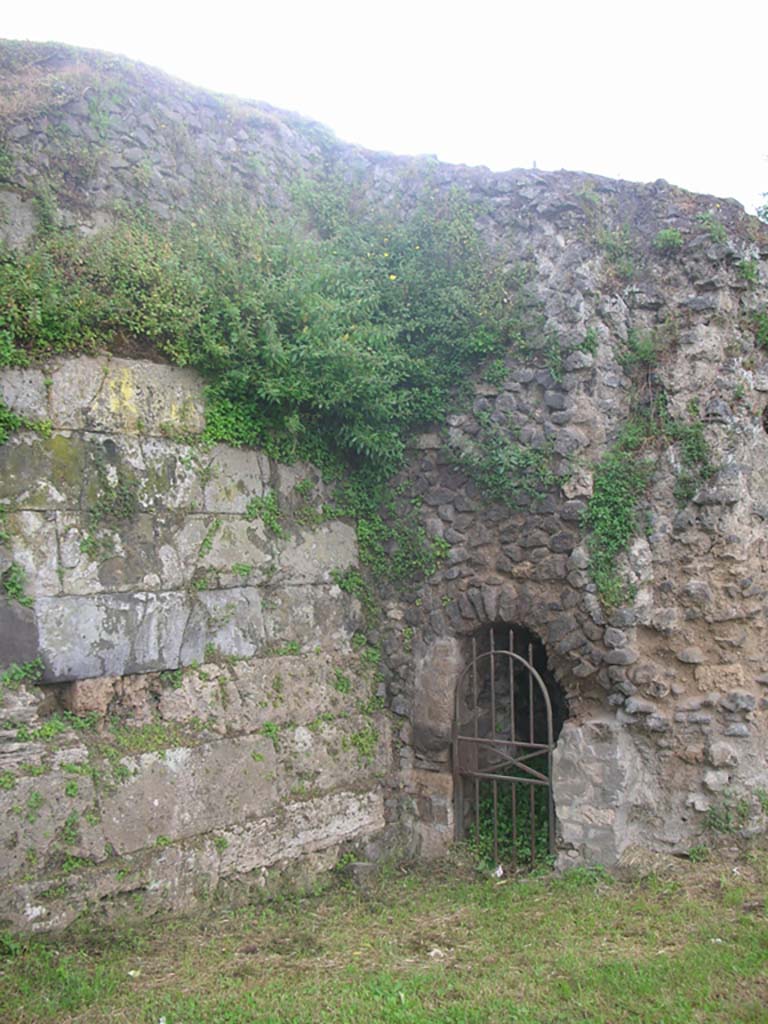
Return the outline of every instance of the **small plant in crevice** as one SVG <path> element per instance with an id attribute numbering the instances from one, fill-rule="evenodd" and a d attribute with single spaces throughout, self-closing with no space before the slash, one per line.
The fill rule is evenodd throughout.
<path id="1" fill-rule="evenodd" d="M 14 601 L 25 607 L 31 607 L 33 603 L 33 599 L 25 593 L 26 581 L 26 573 L 22 566 L 14 561 L 0 576 L 0 583 L 9 600 Z"/>
<path id="2" fill-rule="evenodd" d="M 365 665 L 374 668 L 379 666 L 381 659 L 381 652 L 379 648 L 368 640 L 364 634 L 357 633 L 352 636 L 352 643 L 353 649 L 357 652 L 361 662 Z"/>
<path id="3" fill-rule="evenodd" d="M 71 812 L 67 817 L 62 828 L 62 839 L 68 845 L 75 845 L 78 841 L 80 828 L 79 815 L 75 812 Z"/>
<path id="4" fill-rule="evenodd" d="M 0 546 L 9 546 L 11 539 L 11 535 L 7 523 L 7 511 L 6 507 L 0 505 Z"/>
<path id="5" fill-rule="evenodd" d="M 50 437 L 52 430 L 52 425 L 49 420 L 43 419 L 37 420 L 15 413 L 0 398 L 0 445 L 5 444 L 13 433 L 22 430 L 32 430 L 46 437 Z M 18 365 L 18 359 L 14 362 L 14 354 L 9 352 L 5 358 L 2 345 L 2 331 L 0 331 L 0 369 L 5 365 Z"/>
<path id="6" fill-rule="evenodd" d="M 696 215 L 696 220 L 706 231 L 711 241 L 718 244 L 722 244 L 728 241 L 728 235 L 726 227 L 718 218 L 713 211 L 709 210 Z"/>
<path id="7" fill-rule="evenodd" d="M 631 328 L 628 332 L 627 341 L 619 346 L 617 350 L 617 360 L 623 369 L 629 374 L 636 370 L 648 374 L 658 361 L 659 355 L 658 340 L 652 331 L 641 332 Z"/>
<path id="8" fill-rule="evenodd" d="M 563 352 L 560 340 L 557 336 L 552 335 L 548 335 L 546 339 L 543 352 L 545 365 L 555 383 L 561 383 L 563 378 L 564 366 Z"/>
<path id="9" fill-rule="evenodd" d="M 36 790 L 32 790 L 28 796 L 25 806 L 25 817 L 28 823 L 33 824 L 37 821 L 41 809 L 44 803 L 44 799 L 41 793 Z"/>
<path id="10" fill-rule="evenodd" d="M 623 225 L 614 231 L 604 228 L 599 229 L 597 236 L 598 244 L 605 254 L 606 259 L 618 277 L 622 280 L 628 282 L 635 276 L 634 249 L 628 225 Z"/>
<path id="11" fill-rule="evenodd" d="M 22 684 L 34 684 L 40 681 L 44 673 L 44 664 L 41 658 L 37 658 L 32 661 L 25 663 L 11 663 L 7 669 L 0 674 L 0 694 L 4 688 L 15 690 Z"/>
<path id="12" fill-rule="evenodd" d="M 250 521 L 259 519 L 263 522 L 266 529 L 278 538 L 284 538 L 286 534 L 280 522 L 280 510 L 278 498 L 274 491 L 268 491 L 263 497 L 255 496 L 249 500 L 245 512 L 245 518 Z"/>
<path id="13" fill-rule="evenodd" d="M 0 182 L 9 182 L 13 179 L 14 163 L 13 158 L 11 154 L 4 143 L 0 140 Z"/>
<path id="14" fill-rule="evenodd" d="M 184 673 L 183 666 L 172 670 L 165 670 L 159 673 L 159 680 L 164 684 L 170 685 L 174 689 L 179 689 L 183 685 Z"/>
<path id="15" fill-rule="evenodd" d="M 209 527 L 199 547 L 198 556 L 201 558 L 205 557 L 211 552 L 215 537 L 221 528 L 222 524 L 220 519 L 216 518 Z"/>
<path id="16" fill-rule="evenodd" d="M 705 862 L 710 859 L 711 852 L 708 846 L 704 844 L 694 844 L 688 851 L 688 858 L 693 863 L 698 863 Z"/>
<path id="17" fill-rule="evenodd" d="M 402 644 L 403 652 L 408 654 L 412 653 L 415 631 L 414 627 L 407 626 L 403 629 L 402 636 Z"/>
<path id="18" fill-rule="evenodd" d="M 276 752 L 278 749 L 280 730 L 280 726 L 276 723 L 268 721 L 263 724 L 260 729 L 261 734 L 270 739 Z"/>
<path id="19" fill-rule="evenodd" d="M 682 236 L 679 230 L 674 228 L 667 228 L 659 230 L 652 242 L 653 249 L 662 255 L 671 255 L 677 252 L 682 248 L 683 242 Z"/>
<path id="20" fill-rule="evenodd" d="M 368 724 L 346 737 L 342 742 L 342 746 L 347 748 L 352 747 L 357 751 L 360 762 L 366 765 L 370 765 L 374 761 L 379 739 L 379 735 L 378 731 L 372 724 Z"/>
<path id="21" fill-rule="evenodd" d="M 738 270 L 740 275 L 744 281 L 751 285 L 757 283 L 759 279 L 759 264 L 757 260 L 753 259 L 743 258 L 737 265 Z"/>
<path id="22" fill-rule="evenodd" d="M 591 327 L 586 330 L 583 338 L 576 347 L 577 350 L 594 356 L 598 353 L 599 341 L 597 328 Z"/>
<path id="23" fill-rule="evenodd" d="M 768 312 L 762 311 L 754 312 L 752 319 L 755 342 L 758 347 L 768 351 Z"/>
<path id="24" fill-rule="evenodd" d="M 553 452 L 549 444 L 537 449 L 511 439 L 508 432 L 485 416 L 480 415 L 478 419 L 480 423 L 480 434 L 472 446 L 462 450 L 453 449 L 451 453 L 457 465 L 464 469 L 475 482 L 487 499 L 514 506 L 519 502 L 520 494 L 536 499 L 560 483 L 552 468 Z"/>
<path id="25" fill-rule="evenodd" d="M 334 670 L 334 677 L 332 681 L 332 685 L 339 693 L 346 694 L 350 692 L 352 686 L 351 681 L 348 676 L 344 674 L 339 668 Z"/>
<path id="26" fill-rule="evenodd" d="M 195 568 L 190 582 L 190 586 L 193 591 L 204 591 L 216 588 L 218 578 L 216 572 L 211 566 L 207 568 Z"/>
<path id="27" fill-rule="evenodd" d="M 294 640 L 290 641 L 287 641 L 275 649 L 273 653 L 275 657 L 292 656 L 299 656 L 301 653 L 301 645 L 299 641 Z"/>
<path id="28" fill-rule="evenodd" d="M 738 797 L 733 793 L 725 792 L 719 802 L 711 805 L 704 815 L 704 826 L 710 831 L 725 834 L 732 834 L 740 831 L 749 823 L 751 816 L 751 808 L 750 801 L 744 796 Z"/>

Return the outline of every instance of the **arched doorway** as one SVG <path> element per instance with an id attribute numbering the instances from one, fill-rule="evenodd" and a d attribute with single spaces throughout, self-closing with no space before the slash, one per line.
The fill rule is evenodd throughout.
<path id="1" fill-rule="evenodd" d="M 565 697 L 547 667 L 546 651 L 540 639 L 527 628 L 511 625 L 493 625 L 472 638 L 466 665 L 456 691 L 452 748 L 456 831 L 457 838 L 469 839 L 483 858 L 515 867 L 533 867 L 554 852 L 554 806 L 551 783 L 552 751 L 567 714 Z"/>

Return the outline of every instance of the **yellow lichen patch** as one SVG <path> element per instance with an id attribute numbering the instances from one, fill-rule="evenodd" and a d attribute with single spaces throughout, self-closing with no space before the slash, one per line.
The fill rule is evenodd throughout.
<path id="1" fill-rule="evenodd" d="M 119 416 L 123 422 L 125 427 L 132 430 L 137 428 L 139 413 L 135 398 L 136 390 L 132 370 L 128 367 L 122 367 L 117 375 L 107 380 L 109 409 L 115 416 Z"/>

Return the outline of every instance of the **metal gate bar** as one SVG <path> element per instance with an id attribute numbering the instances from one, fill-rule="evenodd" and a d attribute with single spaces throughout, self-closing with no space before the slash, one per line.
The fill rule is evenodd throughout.
<path id="1" fill-rule="evenodd" d="M 545 683 L 533 664 L 534 648 L 530 638 L 525 644 L 511 626 L 507 649 L 497 649 L 493 628 L 488 631 L 488 651 L 478 654 L 477 638 L 472 638 L 472 657 L 460 680 L 456 691 L 453 746 L 453 765 L 457 838 L 464 838 L 467 809 L 473 814 L 475 838 L 479 841 L 481 831 L 481 782 L 490 784 L 492 847 L 494 859 L 498 862 L 500 846 L 499 826 L 500 786 L 510 786 L 512 848 L 510 852 L 513 866 L 517 867 L 519 836 L 518 815 L 521 809 L 517 791 L 519 785 L 528 787 L 527 812 L 531 868 L 536 865 L 536 788 L 546 790 L 546 814 L 549 853 L 554 851 L 554 809 L 551 787 L 552 752 L 554 744 L 551 700 Z M 519 702 L 528 699 L 527 722 L 518 728 L 517 714 Z M 465 808 L 465 783 L 472 786 L 474 808 Z M 505 724 L 506 716 L 496 719 L 507 698 L 505 683 L 508 687 L 509 726 Z M 546 772 L 527 762 L 546 757 Z M 537 725 L 542 733 L 542 711 L 545 736 L 536 736 Z"/>

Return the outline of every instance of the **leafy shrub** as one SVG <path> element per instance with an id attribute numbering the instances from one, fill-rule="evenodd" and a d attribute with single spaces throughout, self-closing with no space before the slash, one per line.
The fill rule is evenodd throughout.
<path id="1" fill-rule="evenodd" d="M 109 343 L 119 331 L 165 352 L 175 363 L 197 367 L 210 381 L 208 436 L 228 443 L 266 446 L 276 456 L 372 465 L 383 478 L 402 464 L 405 433 L 443 412 L 450 389 L 464 377 L 467 366 L 500 348 L 506 328 L 501 277 L 479 239 L 469 201 L 459 193 L 446 196 L 428 190 L 412 212 L 361 209 L 344 185 L 331 181 L 297 190 L 294 212 L 274 219 L 233 192 L 192 221 L 163 227 L 137 216 L 89 238 L 52 230 L 25 252 L 3 250 L 0 280 L 0 331 L 10 355 L 72 350 Z"/>
<path id="2" fill-rule="evenodd" d="M 677 252 L 682 246 L 683 242 L 681 233 L 675 227 L 659 230 L 652 243 L 654 249 L 663 255 L 668 255 Z"/>

